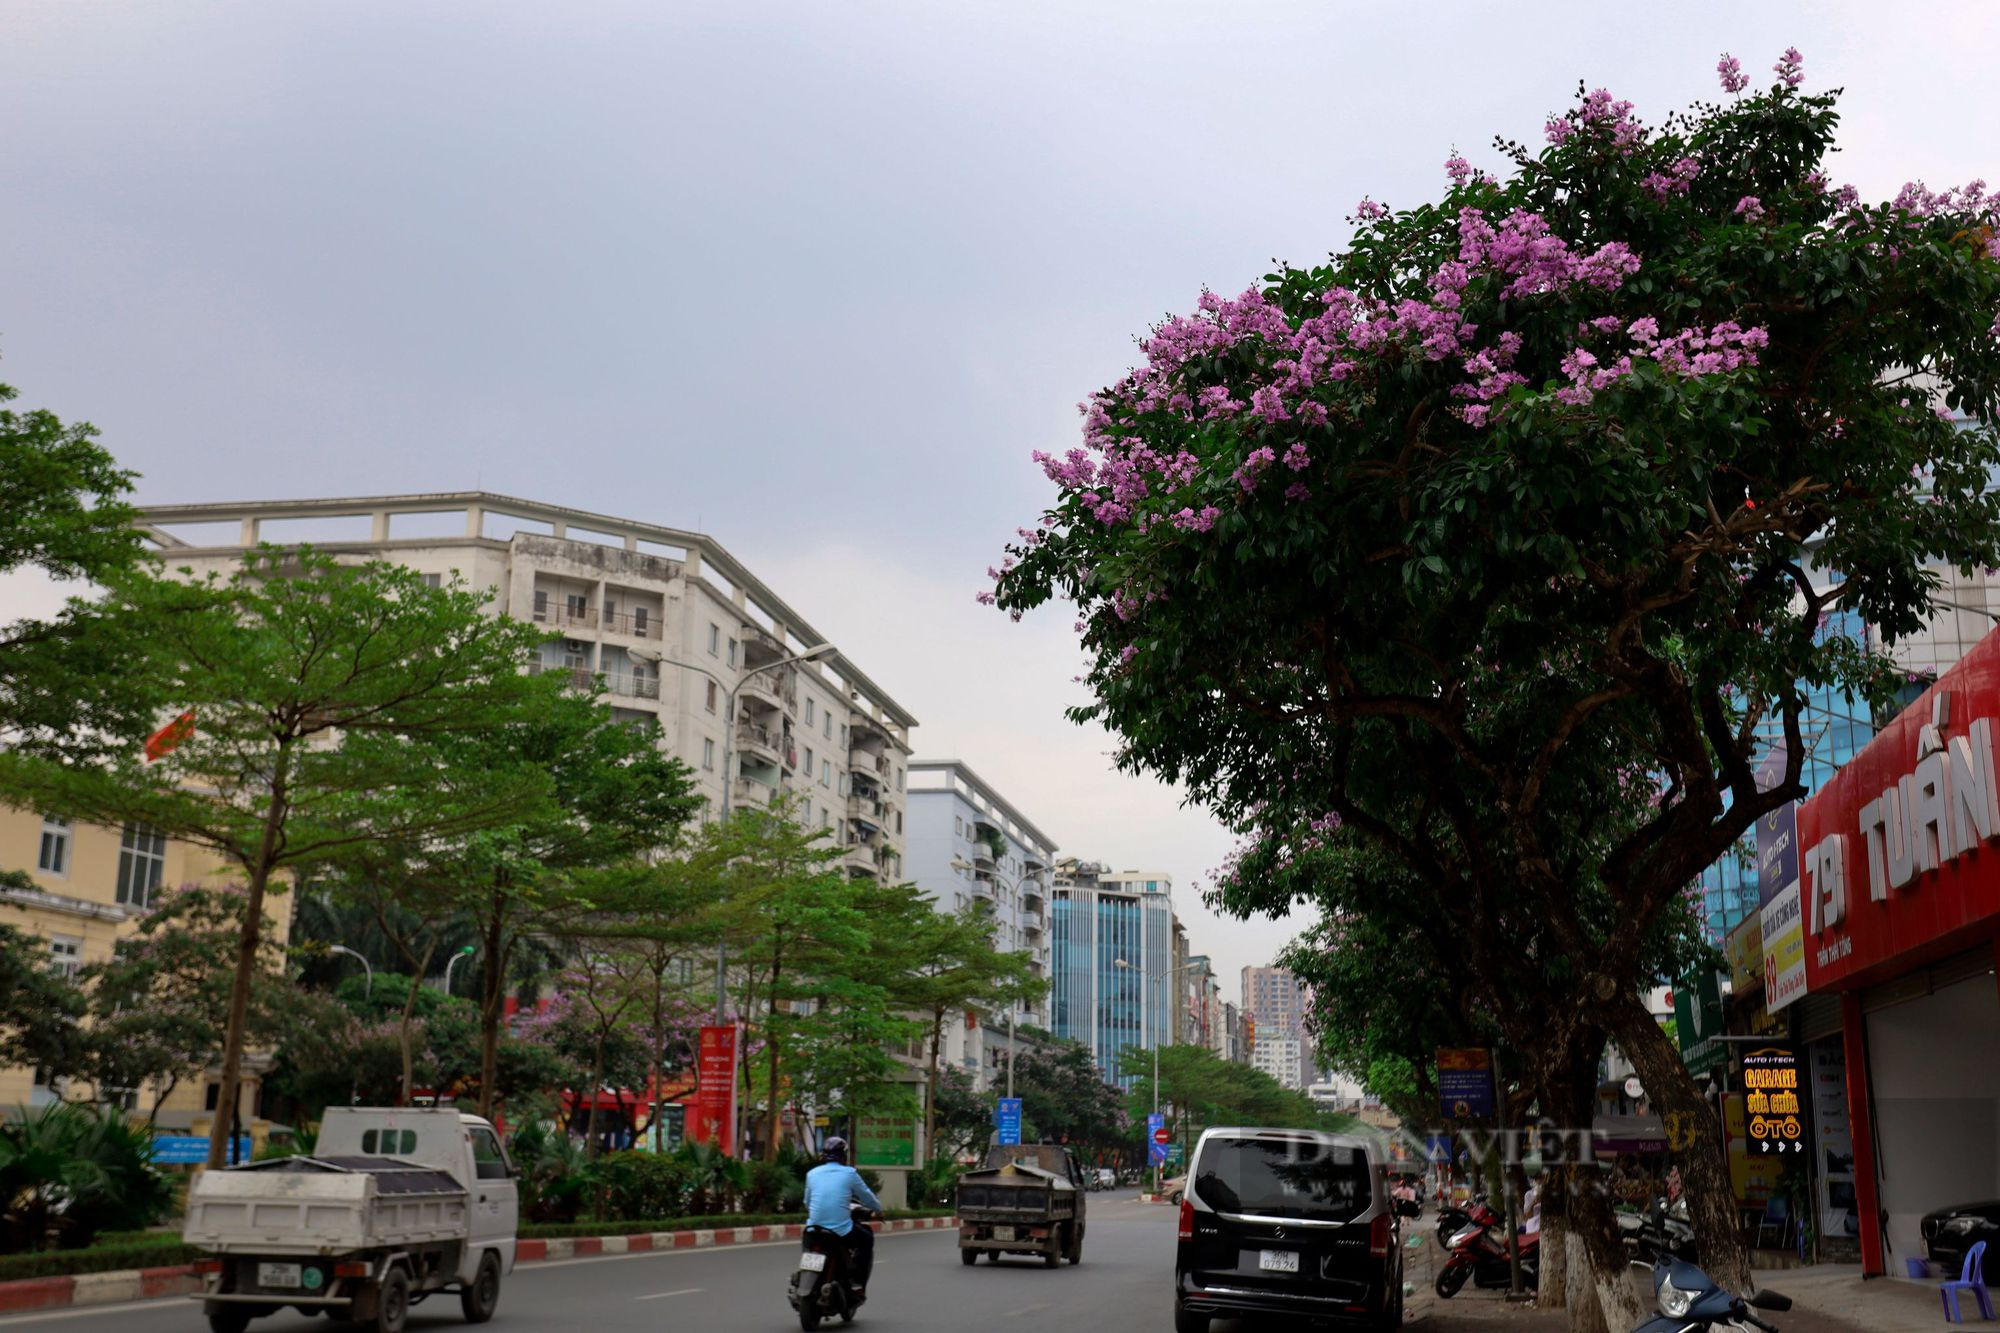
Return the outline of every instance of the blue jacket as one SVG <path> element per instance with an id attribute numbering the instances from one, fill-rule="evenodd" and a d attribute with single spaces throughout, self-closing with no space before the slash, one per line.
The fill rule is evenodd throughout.
<path id="1" fill-rule="evenodd" d="M 827 1161 L 809 1171 L 806 1178 L 807 1223 L 845 1237 L 854 1226 L 849 1209 L 850 1202 L 858 1202 L 871 1211 L 881 1211 L 881 1205 L 854 1167 Z"/>

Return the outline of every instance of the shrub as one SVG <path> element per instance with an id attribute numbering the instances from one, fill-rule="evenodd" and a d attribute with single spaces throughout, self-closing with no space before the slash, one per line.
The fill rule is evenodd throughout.
<path id="1" fill-rule="evenodd" d="M 619 1152 L 602 1159 L 600 1169 L 608 1189 L 607 1200 L 609 1217 L 621 1220 L 673 1218 L 685 1212 L 690 1178 L 682 1162 L 676 1156 L 637 1152 Z"/>
<path id="2" fill-rule="evenodd" d="M 4 1229 L 0 1231 L 0 1248 L 12 1251 L 87 1247 L 101 1230 L 140 1230 L 159 1220 L 173 1204 L 173 1184 L 151 1164 L 151 1135 L 127 1125 L 121 1116 L 81 1104 L 57 1103 L 36 1109 L 21 1108 L 12 1122 L 0 1127 L 0 1207 L 4 1207 Z"/>
<path id="3" fill-rule="evenodd" d="M 938 1157 L 931 1160 L 916 1172 L 911 1173 L 907 1183 L 909 1206 L 914 1209 L 950 1206 L 953 1200 L 956 1182 L 960 1167 L 951 1157 Z"/>
<path id="4" fill-rule="evenodd" d="M 538 1122 L 529 1124 L 512 1138 L 512 1155 L 520 1174 L 519 1185 L 522 1217 L 538 1224 L 574 1221 L 600 1178 L 600 1168 L 589 1160 L 584 1148 L 560 1129 Z"/>

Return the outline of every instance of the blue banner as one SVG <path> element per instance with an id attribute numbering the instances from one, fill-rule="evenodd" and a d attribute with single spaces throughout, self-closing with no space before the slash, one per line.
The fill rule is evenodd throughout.
<path id="1" fill-rule="evenodd" d="M 209 1141 L 208 1136 L 155 1136 L 152 1141 L 152 1162 L 158 1165 L 201 1165 L 207 1162 Z M 233 1151 L 226 1160 L 235 1163 L 249 1161 L 252 1149 L 250 1135 L 237 1135 Z"/>
<path id="2" fill-rule="evenodd" d="M 1017 1145 L 1021 1143 L 1022 1117 L 1022 1103 L 1020 1098 L 1003 1098 L 998 1099 L 996 1114 L 997 1140 L 1000 1145 Z"/>
<path id="3" fill-rule="evenodd" d="M 1147 1117 L 1147 1132 L 1149 1159 L 1152 1165 L 1159 1166 L 1166 1164 L 1169 1158 L 1168 1144 L 1158 1141 L 1165 1125 L 1165 1116 L 1156 1112 Z"/>
<path id="4" fill-rule="evenodd" d="M 1494 1082 L 1490 1051 L 1478 1048 L 1443 1048 L 1438 1051 L 1438 1086 L 1442 1116 L 1447 1119 L 1494 1116 L 1495 1111 Z"/>

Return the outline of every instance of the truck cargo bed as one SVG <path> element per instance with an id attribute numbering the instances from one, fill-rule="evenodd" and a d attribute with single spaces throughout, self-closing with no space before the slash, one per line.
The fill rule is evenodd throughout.
<path id="1" fill-rule="evenodd" d="M 189 1243 L 222 1252 L 342 1254 L 358 1250 L 463 1240 L 467 1233 L 467 1192 L 449 1173 L 391 1157 L 289 1157 L 204 1173 L 191 1189 L 183 1238 Z"/>

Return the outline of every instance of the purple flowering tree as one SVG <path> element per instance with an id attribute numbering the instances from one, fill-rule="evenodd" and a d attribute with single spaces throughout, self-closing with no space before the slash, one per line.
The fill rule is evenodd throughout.
<path id="1" fill-rule="evenodd" d="M 1389 857 L 1428 905 L 1431 945 L 1507 1027 L 1509 1042 L 1558 1066 L 1576 1054 L 1530 1028 L 1616 1036 L 1655 1096 L 1705 1131 L 1682 1167 L 1708 1235 L 1733 1230 L 1716 1126 L 1638 996 L 1661 921 L 1764 811 L 1802 795 L 1804 687 L 1832 682 L 1882 698 L 1883 666 L 1848 639 L 1819 632 L 1823 615 L 1852 611 L 1892 639 L 1924 623 L 1936 582 L 1924 567 L 2000 564 L 2000 508 L 1988 481 L 2000 459 L 2000 211 L 1981 183 L 1935 193 L 1919 183 L 1876 206 L 1828 180 L 1837 95 L 1802 92 L 1799 54 L 1788 50 L 1761 94 L 1728 56 L 1717 67 L 1726 97 L 1648 125 L 1602 89 L 1547 122 L 1540 146 L 1499 141 L 1499 178 L 1452 157 L 1444 199 L 1400 210 L 1364 200 L 1347 250 L 1166 321 L 1141 342 L 1142 364 L 1085 403 L 1082 445 L 1038 460 L 1058 491 L 1038 525 L 1021 531 L 985 598 L 1018 615 L 1057 598 L 1074 602 L 1094 701 L 1074 711 L 1119 733 L 1123 767 L 1171 779 L 1246 835 L 1244 852 L 1216 889 L 1224 906 L 1257 911 L 1341 877 L 1342 856 Z M 1788 737 L 1789 770 L 1761 792 L 1752 771 L 1769 732 Z M 1346 910 L 1366 909 L 1368 881 L 1346 873 Z M 1593 1266 L 1604 1279 L 1616 1253 L 1594 1236 Z M 1536 969 L 1508 965 L 1526 947 Z"/>

